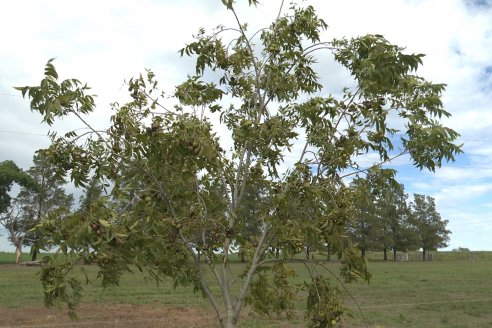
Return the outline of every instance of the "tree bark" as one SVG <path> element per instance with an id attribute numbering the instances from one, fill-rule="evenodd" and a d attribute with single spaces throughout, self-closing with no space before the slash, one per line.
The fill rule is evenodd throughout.
<path id="1" fill-rule="evenodd" d="M 426 261 L 426 251 L 424 247 L 423 250 L 423 261 Z"/>
<path id="2" fill-rule="evenodd" d="M 225 328 L 236 328 L 237 326 L 237 319 L 236 322 L 233 322 L 233 316 L 228 316 L 227 321 L 225 323 Z"/>
<path id="3" fill-rule="evenodd" d="M 269 233 L 269 227 L 264 223 L 263 230 L 262 234 L 254 253 L 251 261 L 251 265 L 244 279 L 237 298 L 234 305 L 229 309 L 227 309 L 227 318 L 226 322 L 227 328 L 233 328 L 237 327 L 237 322 L 238 322 L 240 313 L 245 301 L 246 294 L 251 282 L 253 275 L 256 271 L 260 262 L 261 254 L 266 250 L 265 245 L 268 233 Z"/>
<path id="4" fill-rule="evenodd" d="M 361 256 L 364 257 L 365 257 L 366 251 L 365 249 L 361 249 Z"/>
<path id="5" fill-rule="evenodd" d="M 310 247 L 308 246 L 306 246 L 306 252 L 305 250 L 306 258 L 308 261 L 310 258 Z"/>
<path id="6" fill-rule="evenodd" d="M 393 261 L 396 262 L 396 259 L 397 251 L 395 247 L 393 250 Z"/>
<path id="7" fill-rule="evenodd" d="M 19 243 L 15 245 L 16 247 L 16 264 L 19 264 L 21 262 L 22 250 L 22 245 L 23 244 Z"/>
<path id="8" fill-rule="evenodd" d="M 384 261 L 387 261 L 387 250 L 386 246 L 383 250 L 384 254 Z"/>

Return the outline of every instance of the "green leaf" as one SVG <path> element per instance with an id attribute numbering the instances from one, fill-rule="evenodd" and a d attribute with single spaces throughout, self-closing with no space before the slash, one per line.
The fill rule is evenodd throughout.
<path id="1" fill-rule="evenodd" d="M 99 219 L 99 223 L 103 226 L 107 228 L 110 228 L 111 227 L 111 223 L 108 221 L 103 219 Z"/>

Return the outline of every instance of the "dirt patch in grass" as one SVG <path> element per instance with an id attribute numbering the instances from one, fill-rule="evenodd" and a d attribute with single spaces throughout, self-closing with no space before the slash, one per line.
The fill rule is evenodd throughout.
<path id="1" fill-rule="evenodd" d="M 57 309 L 48 309 L 43 307 L 13 308 L 0 307 L 0 328 L 12 327 L 21 328 L 68 327 L 81 328 L 96 327 L 100 328 L 105 327 L 131 328 L 142 327 L 154 328 L 161 327 L 177 328 L 192 327 L 216 327 L 217 323 L 213 312 L 208 312 L 207 309 L 188 307 L 175 307 L 144 305 L 114 304 L 110 305 L 87 304 L 79 307 L 77 313 L 79 318 L 75 321 L 71 320 L 65 312 Z"/>

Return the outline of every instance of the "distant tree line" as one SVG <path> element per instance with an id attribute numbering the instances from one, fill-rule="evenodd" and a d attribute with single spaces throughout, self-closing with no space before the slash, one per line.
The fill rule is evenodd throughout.
<path id="1" fill-rule="evenodd" d="M 350 184 L 350 188 L 353 194 L 353 199 L 355 214 L 348 231 L 364 257 L 366 251 L 382 250 L 384 254 L 384 260 L 388 260 L 388 252 L 392 251 L 394 260 L 396 260 L 397 251 L 405 252 L 414 250 L 423 249 L 423 260 L 425 261 L 429 252 L 446 246 L 451 232 L 446 227 L 449 220 L 443 220 L 437 210 L 434 198 L 424 195 L 414 194 L 412 202 L 408 203 L 408 195 L 405 191 L 404 186 L 395 180 L 395 170 L 375 168 L 368 171 L 366 177 L 357 177 Z"/>
<path id="2" fill-rule="evenodd" d="M 396 260 L 398 251 L 405 252 L 422 249 L 424 262 L 428 256 L 428 252 L 446 246 L 451 232 L 445 228 L 449 220 L 443 220 L 437 211 L 434 198 L 414 193 L 413 202 L 408 202 L 408 195 L 405 191 L 404 186 L 395 180 L 395 171 L 390 169 L 373 168 L 368 171 L 366 177 L 356 177 L 348 187 L 352 196 L 353 214 L 347 230 L 351 238 L 360 250 L 363 257 L 367 251 L 384 251 L 384 260 L 388 260 L 388 253 L 392 251 L 392 259 Z M 9 240 L 16 248 L 18 263 L 24 246 L 31 246 L 31 259 L 36 260 L 39 244 L 47 244 L 42 235 L 35 232 L 35 226 L 40 223 L 42 217 L 49 215 L 56 217 L 72 216 L 78 218 L 92 214 L 91 204 L 96 204 L 102 194 L 103 186 L 94 179 L 88 184 L 76 210 L 72 209 L 74 201 L 72 194 L 66 194 L 63 186 L 66 182 L 64 177 L 57 176 L 54 170 L 40 151 L 33 158 L 33 165 L 28 171 L 21 171 L 12 160 L 0 163 L 1 194 L 0 223 L 7 231 Z M 253 185 L 246 189 L 245 201 L 240 210 L 247 226 L 244 233 L 254 235 L 258 233 L 259 226 L 253 218 L 269 203 L 267 197 L 261 197 L 263 186 Z M 331 253 L 330 241 L 311 238 L 298 244 L 304 248 L 306 257 L 310 258 L 313 251 L 326 252 L 329 260 Z M 8 193 L 14 183 L 18 183 L 21 188 L 19 194 L 12 200 Z M 281 245 L 272 249 L 272 253 L 279 258 Z M 239 247 L 240 260 L 245 261 L 245 252 Z"/>

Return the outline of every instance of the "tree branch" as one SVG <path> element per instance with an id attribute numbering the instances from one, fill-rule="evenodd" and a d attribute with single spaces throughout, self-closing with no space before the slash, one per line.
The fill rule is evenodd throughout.
<path id="1" fill-rule="evenodd" d="M 345 175 L 340 176 L 339 178 L 342 179 L 349 176 L 363 172 L 364 172 L 376 167 L 381 166 L 391 161 L 408 153 L 408 151 L 403 151 L 403 152 L 399 154 L 387 159 L 387 160 L 377 163 L 367 168 L 354 171 Z"/>
<path id="2" fill-rule="evenodd" d="M 270 227 L 264 222 L 263 230 L 262 234 L 257 247 L 256 247 L 254 255 L 252 260 L 250 269 L 248 271 L 242 287 L 239 294 L 234 307 L 234 319 L 237 321 L 240 311 L 244 303 L 245 296 L 250 284 L 253 275 L 258 267 L 258 264 L 263 253 L 266 239 L 269 232 Z"/>
<path id="3" fill-rule="evenodd" d="M 196 268 L 198 269 L 198 273 L 200 285 L 202 291 L 206 295 L 213 307 L 217 317 L 222 324 L 224 318 L 222 316 L 220 312 L 220 307 L 217 302 L 215 298 L 211 292 L 208 286 L 205 278 L 205 274 L 200 259 L 200 253 L 195 253 L 192 246 L 188 243 L 187 243 L 185 238 L 181 231 L 179 233 L 181 239 L 185 246 L 193 256 Z"/>

